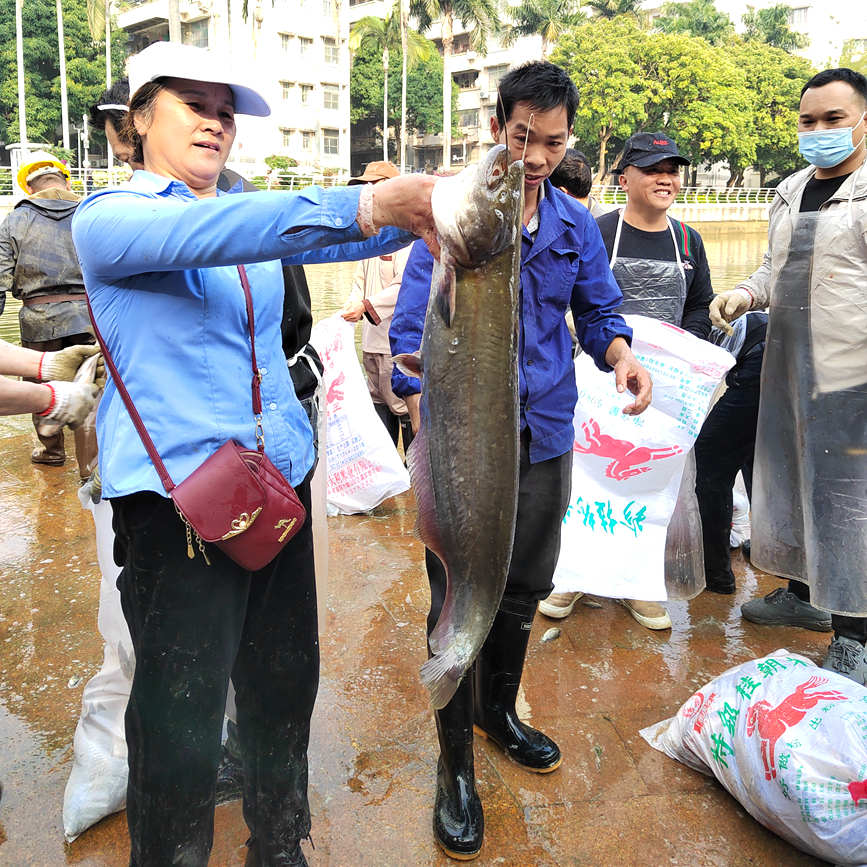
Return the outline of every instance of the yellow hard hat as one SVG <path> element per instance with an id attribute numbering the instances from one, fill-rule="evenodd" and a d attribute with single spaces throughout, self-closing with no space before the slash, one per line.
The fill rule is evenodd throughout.
<path id="1" fill-rule="evenodd" d="M 51 154 L 43 150 L 29 155 L 26 161 L 20 166 L 17 176 L 17 181 L 20 187 L 25 193 L 29 193 L 28 184 L 39 176 L 49 173 L 60 173 L 68 180 L 70 176 L 70 172 L 66 165 Z"/>

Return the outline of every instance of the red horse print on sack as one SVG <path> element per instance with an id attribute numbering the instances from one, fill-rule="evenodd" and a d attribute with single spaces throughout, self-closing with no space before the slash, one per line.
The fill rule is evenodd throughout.
<path id="1" fill-rule="evenodd" d="M 786 730 L 802 721 L 807 712 L 823 701 L 831 701 L 846 700 L 846 696 L 837 691 L 830 690 L 807 693 L 825 683 L 827 679 L 814 676 L 803 684 L 799 685 L 793 693 L 785 698 L 774 708 L 765 700 L 758 702 L 749 707 L 748 711 L 746 733 L 748 737 L 757 729 L 761 740 L 761 753 L 765 769 L 765 776 L 768 781 L 776 777 L 775 754 L 776 743 Z"/>
<path id="2" fill-rule="evenodd" d="M 327 390 L 326 403 L 334 409 L 338 408 L 344 397 L 344 392 L 342 387 L 345 380 L 345 374 L 341 371 L 335 378 Z"/>
<path id="3" fill-rule="evenodd" d="M 605 469 L 605 476 L 619 482 L 651 470 L 649 466 L 645 465 L 653 461 L 668 458 L 680 454 L 683 450 L 680 446 L 652 449 L 642 446 L 636 446 L 631 442 L 614 438 L 601 432 L 598 422 L 591 418 L 582 424 L 582 430 L 587 444 L 581 445 L 576 439 L 572 450 L 580 453 L 591 454 L 613 459 Z"/>
<path id="4" fill-rule="evenodd" d="M 857 805 L 859 800 L 863 799 L 867 801 L 867 780 L 862 780 L 849 783 L 847 788 L 855 804 Z"/>

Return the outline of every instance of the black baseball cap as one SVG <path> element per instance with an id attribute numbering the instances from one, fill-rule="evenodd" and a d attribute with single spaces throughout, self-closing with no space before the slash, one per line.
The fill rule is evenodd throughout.
<path id="1" fill-rule="evenodd" d="M 621 173 L 630 165 L 642 168 L 654 165 L 669 158 L 682 165 L 690 165 L 690 160 L 680 155 L 676 144 L 670 136 L 661 132 L 642 132 L 634 134 L 626 141 L 622 157 L 618 166 L 612 169 L 612 173 Z"/>

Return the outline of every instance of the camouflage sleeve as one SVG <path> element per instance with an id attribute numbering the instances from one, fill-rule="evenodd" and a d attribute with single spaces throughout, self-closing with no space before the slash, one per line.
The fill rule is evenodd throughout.
<path id="1" fill-rule="evenodd" d="M 9 214 L 0 225 L 0 292 L 4 298 L 0 306 L 0 314 L 5 303 L 5 291 L 13 290 L 13 280 L 15 267 L 17 259 L 17 249 L 12 236 L 11 227 L 14 214 Z"/>

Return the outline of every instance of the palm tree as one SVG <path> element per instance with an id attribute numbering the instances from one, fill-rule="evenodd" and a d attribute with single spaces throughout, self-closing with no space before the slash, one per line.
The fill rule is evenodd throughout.
<path id="1" fill-rule="evenodd" d="M 382 53 L 383 71 L 383 159 L 388 161 L 388 77 L 390 52 L 399 48 L 402 42 L 401 23 L 401 0 L 397 1 L 386 19 L 373 16 L 366 16 L 353 24 L 350 31 L 349 43 L 350 51 L 354 53 L 361 47 L 362 43 L 371 44 Z M 405 129 L 406 107 L 405 103 L 406 81 L 406 70 L 415 66 L 418 62 L 430 59 L 433 54 L 434 48 L 432 43 L 416 31 L 406 28 L 406 48 L 403 52 L 402 101 L 402 137 L 401 148 L 405 150 Z M 405 159 L 402 154 L 401 164 Z"/>
<path id="2" fill-rule="evenodd" d="M 628 14 L 640 17 L 641 0 L 585 0 L 585 5 L 593 9 L 597 16 L 610 19 L 620 15 Z"/>
<path id="3" fill-rule="evenodd" d="M 507 45 L 512 45 L 519 37 L 539 34 L 542 38 L 542 57 L 546 58 L 563 29 L 577 24 L 584 19 L 584 14 L 579 11 L 577 0 L 524 0 L 520 5 L 509 10 L 514 24 L 505 30 L 502 40 Z"/>
<path id="4" fill-rule="evenodd" d="M 410 11 L 418 21 L 420 31 L 427 31 L 435 20 L 440 20 L 442 32 L 443 76 L 443 168 L 449 170 L 451 163 L 451 89 L 452 81 L 449 61 L 452 54 L 455 20 L 461 21 L 465 27 L 469 27 L 470 47 L 481 53 L 485 53 L 487 36 L 500 31 L 497 0 L 411 0 Z"/>

